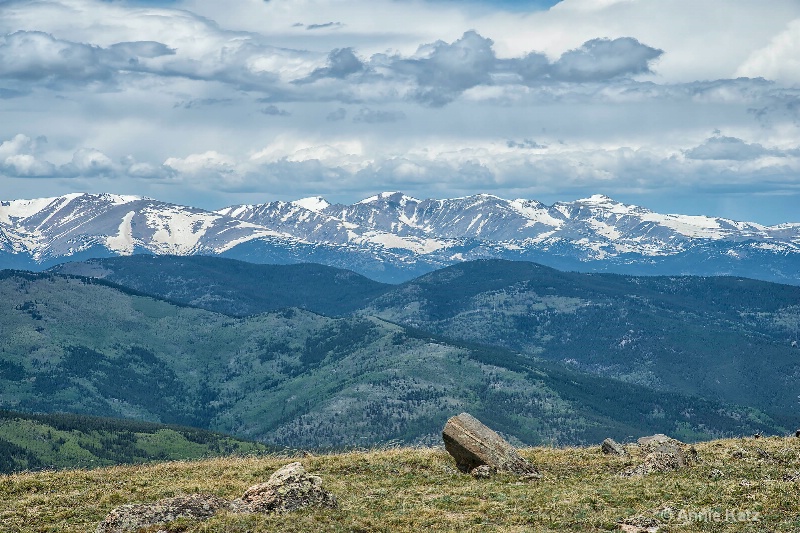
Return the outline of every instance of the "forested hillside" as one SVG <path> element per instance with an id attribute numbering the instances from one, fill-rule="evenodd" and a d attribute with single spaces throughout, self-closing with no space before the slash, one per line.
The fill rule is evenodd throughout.
<path id="1" fill-rule="evenodd" d="M 313 265 L 260 266 L 203 257 L 181 258 L 134 256 L 65 265 L 64 270 L 97 275 L 140 291 L 229 314 L 235 302 L 243 302 L 236 313 L 253 314 L 292 305 L 331 315 L 374 316 L 450 338 L 507 348 L 533 358 L 562 363 L 574 369 L 637 384 L 656 390 L 689 394 L 763 409 L 780 418 L 795 410 L 800 387 L 800 287 L 729 277 L 661 276 L 629 276 L 564 272 L 528 262 L 485 260 L 457 264 L 399 285 L 379 285 L 355 274 Z"/>
<path id="2" fill-rule="evenodd" d="M 370 317 L 332 318 L 293 308 L 238 318 L 133 294 L 84 278 L 6 271 L 0 277 L 0 332 L 4 341 L 0 351 L 0 405 L 7 409 L 50 412 L 61 411 L 193 425 L 279 445 L 325 447 L 358 446 L 390 442 L 437 442 L 446 417 L 466 409 L 519 442 L 563 444 L 593 442 L 611 435 L 620 438 L 662 431 L 688 440 L 760 432 L 785 433 L 790 422 L 783 414 L 678 394 L 658 392 L 648 388 L 579 372 L 505 349 L 456 342 Z"/>
<path id="3" fill-rule="evenodd" d="M 30 414 L 0 410 L 0 473 L 30 470 L 85 467 L 92 468 L 109 465 L 171 460 L 195 459 L 218 456 L 264 454 L 274 450 L 260 443 L 239 440 L 229 436 L 194 428 L 167 425 L 131 420 L 104 418 L 63 413 L 45 414 Z"/>

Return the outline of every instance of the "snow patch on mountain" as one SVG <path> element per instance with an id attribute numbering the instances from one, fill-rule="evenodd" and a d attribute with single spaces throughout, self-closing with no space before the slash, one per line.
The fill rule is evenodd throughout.
<path id="1" fill-rule="evenodd" d="M 436 251 L 446 246 L 446 243 L 435 239 L 423 239 L 411 237 L 403 237 L 388 233 L 378 233 L 368 232 L 365 236 L 365 241 L 380 245 L 387 248 L 404 249 L 409 250 L 417 254 L 428 254 Z"/>
<path id="2" fill-rule="evenodd" d="M 653 222 L 673 230 L 687 237 L 693 238 L 716 239 L 720 239 L 724 237 L 724 232 L 722 232 L 719 221 L 716 219 L 704 216 L 678 215 L 662 215 L 654 213 L 648 213 L 642 216 L 642 220 Z"/>
<path id="3" fill-rule="evenodd" d="M 197 245 L 200 240 L 219 217 L 209 213 L 193 213 L 177 207 L 148 208 L 143 213 L 147 222 L 147 226 L 156 230 L 152 237 L 152 245 L 157 253 L 181 255 L 191 254 L 197 250 Z"/>
<path id="4" fill-rule="evenodd" d="M 124 217 L 119 227 L 119 231 L 117 235 L 106 238 L 106 246 L 111 250 L 119 252 L 122 255 L 132 255 L 134 250 L 134 241 L 132 231 L 132 220 L 136 213 L 135 211 L 129 211 Z"/>
<path id="5" fill-rule="evenodd" d="M 599 220 L 593 219 L 589 219 L 587 222 L 592 229 L 598 234 L 608 239 L 612 240 L 616 240 L 622 237 L 622 233 L 614 226 Z"/>

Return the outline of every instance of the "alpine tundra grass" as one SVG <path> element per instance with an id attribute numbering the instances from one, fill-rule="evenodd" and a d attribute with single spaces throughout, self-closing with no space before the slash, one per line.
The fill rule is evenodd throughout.
<path id="1" fill-rule="evenodd" d="M 324 487 L 337 495 L 338 509 L 306 509 L 283 515 L 237 515 L 222 512 L 205 522 L 177 521 L 166 527 L 146 529 L 151 533 L 161 529 L 171 532 L 366 531 L 619 531 L 621 523 L 658 525 L 660 532 L 731 531 L 800 531 L 800 438 L 767 437 L 710 441 L 696 445 L 700 461 L 683 470 L 622 479 L 617 474 L 642 459 L 634 446 L 629 458 L 604 456 L 598 446 L 583 448 L 532 448 L 520 450 L 522 455 L 535 463 L 544 476 L 539 480 L 525 482 L 514 476 L 501 474 L 488 479 L 476 479 L 458 471 L 449 455 L 442 448 L 402 448 L 299 457 L 278 456 L 226 458 L 73 471 L 22 473 L 0 477 L 0 523 L 4 532 L 91 532 L 109 511 L 123 504 L 151 502 L 167 497 L 204 492 L 230 499 L 239 497 L 247 487 L 267 479 L 272 472 L 292 460 L 300 460 L 309 472 L 322 476 Z"/>

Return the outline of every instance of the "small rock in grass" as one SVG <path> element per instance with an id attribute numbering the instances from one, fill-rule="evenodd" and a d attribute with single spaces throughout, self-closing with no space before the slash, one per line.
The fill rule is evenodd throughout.
<path id="1" fill-rule="evenodd" d="M 476 467 L 471 470 L 470 474 L 477 479 L 488 479 L 497 473 L 497 469 L 489 466 L 490 465 L 481 465 Z"/>
<path id="2" fill-rule="evenodd" d="M 636 516 L 624 520 L 618 523 L 619 529 L 626 533 L 657 533 L 659 530 L 660 524 L 656 519 L 640 516 Z"/>

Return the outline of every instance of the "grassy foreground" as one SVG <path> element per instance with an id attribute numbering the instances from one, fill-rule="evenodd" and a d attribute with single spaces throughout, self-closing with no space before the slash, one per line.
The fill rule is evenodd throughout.
<path id="1" fill-rule="evenodd" d="M 457 471 L 453 462 L 443 449 L 393 449 L 304 457 L 298 458 L 309 471 L 322 476 L 324 486 L 338 497 L 339 509 L 309 509 L 281 516 L 219 514 L 207 522 L 177 522 L 166 529 L 170 532 L 366 531 L 614 531 L 622 519 L 657 519 L 663 532 L 726 531 L 800 531 L 800 438 L 776 438 L 718 440 L 696 445 L 701 462 L 681 471 L 636 478 L 620 478 L 615 474 L 638 460 L 603 456 L 599 448 L 534 448 L 521 451 L 542 470 L 543 479 L 524 483 L 513 476 L 500 475 L 488 480 L 478 480 Z M 125 503 L 151 502 L 161 498 L 206 491 L 230 499 L 240 496 L 248 486 L 266 480 L 272 472 L 293 459 L 288 457 L 271 456 L 246 458 L 227 458 L 71 471 L 27 473 L 0 476 L 0 529 L 4 532 L 91 532 L 110 510 Z"/>

